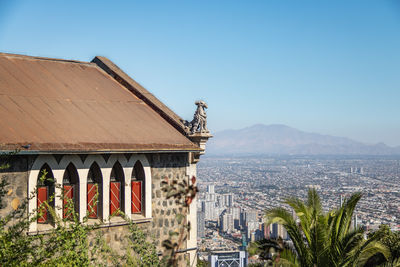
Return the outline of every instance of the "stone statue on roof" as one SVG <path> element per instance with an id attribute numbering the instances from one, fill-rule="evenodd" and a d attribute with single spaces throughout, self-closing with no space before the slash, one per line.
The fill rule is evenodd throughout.
<path id="1" fill-rule="evenodd" d="M 201 101 L 197 101 L 194 103 L 198 106 L 194 114 L 194 118 L 191 122 L 185 121 L 184 123 L 191 133 L 191 134 L 198 133 L 209 133 L 208 129 L 207 128 L 207 116 L 205 111 L 208 107 L 206 103 L 204 101 L 200 100 Z"/>

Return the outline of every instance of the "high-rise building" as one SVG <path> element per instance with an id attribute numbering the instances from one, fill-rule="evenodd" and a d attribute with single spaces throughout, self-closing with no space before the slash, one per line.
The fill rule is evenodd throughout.
<path id="1" fill-rule="evenodd" d="M 212 201 L 215 202 L 217 198 L 217 197 L 215 193 L 208 193 L 205 195 L 205 199 L 208 201 Z"/>
<path id="2" fill-rule="evenodd" d="M 275 223 L 271 225 L 273 226 L 272 227 L 271 238 L 275 238 L 276 239 L 280 237 L 285 240 L 289 239 L 288 238 L 288 235 L 286 229 L 280 224 Z"/>
<path id="3" fill-rule="evenodd" d="M 264 237 L 263 231 L 259 229 L 258 228 L 255 232 L 255 240 L 257 241 L 263 239 Z"/>
<path id="4" fill-rule="evenodd" d="M 217 195 L 216 199 L 218 207 L 223 207 L 223 208 L 225 207 L 224 202 L 224 200 L 223 195 Z"/>
<path id="5" fill-rule="evenodd" d="M 215 207 L 213 211 L 213 219 L 211 220 L 216 221 L 217 221 L 220 215 L 224 212 L 225 208 L 223 207 Z"/>
<path id="6" fill-rule="evenodd" d="M 264 238 L 268 239 L 272 236 L 270 236 L 271 228 L 270 230 L 271 226 L 270 228 L 271 225 L 269 224 L 263 223 L 263 232 Z"/>
<path id="7" fill-rule="evenodd" d="M 358 225 L 358 218 L 357 214 L 354 214 L 353 218 L 353 222 L 352 229 L 357 229 Z"/>
<path id="8" fill-rule="evenodd" d="M 278 238 L 278 225 L 279 224 L 276 223 L 272 224 L 271 231 L 271 238 L 276 239 Z"/>
<path id="9" fill-rule="evenodd" d="M 246 224 L 248 224 L 248 222 L 258 222 L 258 215 L 257 211 L 246 211 L 246 215 L 245 216 L 246 220 Z"/>
<path id="10" fill-rule="evenodd" d="M 214 194 L 215 193 L 215 189 L 214 185 L 208 185 L 207 188 L 207 193 L 212 194 Z"/>
<path id="11" fill-rule="evenodd" d="M 197 236 L 198 238 L 202 238 L 205 237 L 205 213 L 202 211 L 197 211 Z"/>
<path id="12" fill-rule="evenodd" d="M 240 215 L 241 211 L 240 207 L 233 207 L 231 208 L 231 212 L 233 216 L 233 218 L 234 228 L 238 230 L 240 230 Z"/>
<path id="13" fill-rule="evenodd" d="M 221 228 L 220 227 L 221 231 L 226 232 L 233 232 L 234 228 L 233 222 L 233 218 L 232 214 L 228 213 L 229 212 L 224 212 L 221 216 L 220 224 Z"/>
<path id="14" fill-rule="evenodd" d="M 289 239 L 288 238 L 287 232 L 285 228 L 282 226 L 284 225 L 278 224 L 278 236 L 285 240 Z"/>
<path id="15" fill-rule="evenodd" d="M 232 207 L 231 210 L 232 216 L 233 214 L 233 219 L 241 220 L 240 219 L 241 208 L 239 207 Z"/>
<path id="16" fill-rule="evenodd" d="M 202 211 L 204 212 L 205 216 L 205 220 L 214 220 L 216 219 L 214 214 L 215 212 L 215 202 L 211 201 L 202 201 Z"/>
<path id="17" fill-rule="evenodd" d="M 221 202 L 222 206 L 227 207 L 233 207 L 234 203 L 234 198 L 233 194 L 224 194 L 222 195 L 221 196 Z"/>
<path id="18" fill-rule="evenodd" d="M 244 228 L 246 224 L 246 215 L 245 210 L 241 210 L 240 217 L 240 226 Z"/>
<path id="19" fill-rule="evenodd" d="M 260 223 L 257 221 L 251 221 L 247 222 L 247 228 L 246 226 L 247 233 L 247 237 L 250 238 L 251 238 L 251 234 L 255 232 L 255 231 L 259 229 Z"/>

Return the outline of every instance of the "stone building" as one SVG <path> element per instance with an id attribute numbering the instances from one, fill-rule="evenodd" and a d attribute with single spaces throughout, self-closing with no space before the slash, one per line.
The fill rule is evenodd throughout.
<path id="1" fill-rule="evenodd" d="M 10 183 L 5 201 L 6 208 L 1 210 L 3 214 L 17 208 L 20 203 L 29 196 L 28 208 L 33 214 L 41 202 L 47 200 L 53 193 L 56 197 L 52 203 L 60 217 L 66 216 L 63 200 L 58 197 L 63 189 L 66 197 L 73 199 L 81 220 L 88 214 L 89 222 L 103 221 L 102 227 L 107 240 L 117 246 L 126 228 L 126 222 L 119 216 L 109 217 L 119 209 L 145 230 L 154 234 L 158 247 L 161 252 L 161 240 L 168 239 L 168 232 L 175 229 L 177 225 L 175 216 L 179 209 L 172 200 L 167 200 L 161 189 L 161 183 L 166 177 L 189 181 L 192 176 L 196 176 L 196 165 L 210 135 L 205 125 L 204 101 L 196 102 L 198 110 L 192 123 L 184 121 L 149 92 L 105 57 L 96 57 L 90 62 L 44 58 L 0 53 L 0 151 L 20 151 L 10 159 L 10 168 L 1 171 L 1 175 Z M 196 200 L 189 207 L 187 220 L 192 225 L 189 237 L 182 249 L 182 254 L 193 263 L 196 255 Z M 32 234 L 45 232 L 54 227 L 49 214 L 45 213 L 29 226 Z M 57 187 L 51 182 L 39 180 L 44 170 L 62 187 Z"/>

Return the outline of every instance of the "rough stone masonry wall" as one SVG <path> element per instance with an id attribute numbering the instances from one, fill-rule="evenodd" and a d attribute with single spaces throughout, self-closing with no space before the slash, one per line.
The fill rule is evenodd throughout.
<path id="1" fill-rule="evenodd" d="M 167 200 L 164 192 L 162 190 L 162 186 L 161 182 L 167 177 L 169 180 L 176 179 L 180 181 L 188 179 L 186 175 L 187 158 L 187 154 L 155 154 L 148 157 L 151 165 L 152 177 L 152 215 L 153 219 L 152 226 L 152 230 L 155 235 L 157 247 L 161 248 L 161 241 L 169 238 L 169 231 L 177 230 L 178 224 L 175 216 L 183 211 L 183 207 L 178 206 L 173 199 Z M 180 249 L 187 248 L 185 247 Z"/>
<path id="2" fill-rule="evenodd" d="M 32 165 L 34 161 L 34 156 L 13 156 L 9 162 L 8 162 L 10 167 L 2 170 L 0 170 L 0 180 L 6 179 L 8 185 L 5 187 L 6 193 L 2 201 L 3 207 L 0 211 L 0 216 L 7 214 L 16 209 L 25 201 L 27 200 L 28 173 L 28 170 Z M 1 162 L 2 164 L 6 162 Z"/>
<path id="3" fill-rule="evenodd" d="M 178 229 L 178 224 L 176 219 L 176 215 L 182 212 L 182 208 L 175 204 L 174 200 L 171 199 L 167 200 L 163 191 L 161 182 L 167 177 L 171 180 L 175 178 L 180 181 L 184 179 L 188 179 L 186 175 L 186 168 L 188 160 L 188 153 L 161 153 L 157 154 L 150 154 L 146 155 L 151 166 L 152 180 L 152 222 L 142 223 L 138 226 L 145 231 L 149 236 L 149 240 L 154 240 L 158 251 L 162 251 L 161 241 L 169 238 L 169 231 L 173 231 Z M 27 197 L 28 178 L 29 170 L 35 161 L 35 156 L 13 156 L 10 164 L 10 168 L 0 171 L 1 178 L 6 178 L 9 184 L 6 188 L 7 193 L 3 200 L 4 208 L 0 210 L 0 215 L 8 214 L 12 210 L 17 208 Z M 99 229 L 103 234 L 106 241 L 117 251 L 125 245 L 124 241 L 128 233 L 127 226 L 115 226 L 113 227 Z M 185 243 L 181 249 L 186 249 Z M 180 259 L 184 256 L 180 254 Z"/>
<path id="4" fill-rule="evenodd" d="M 178 224 L 176 218 L 176 214 L 182 212 L 182 208 L 175 204 L 174 199 L 167 200 L 163 191 L 161 182 L 167 177 L 170 179 L 176 178 L 180 181 L 187 178 L 186 174 L 187 154 L 150 154 L 146 156 L 151 166 L 152 180 L 152 222 L 139 224 L 139 227 L 147 234 L 149 238 L 148 240 L 155 243 L 159 252 L 162 252 L 163 249 L 161 245 L 162 241 L 169 238 L 169 231 L 178 230 Z M 125 244 L 128 231 L 128 226 L 115 226 L 117 227 L 101 228 L 102 234 L 108 244 L 112 244 L 113 249 L 117 251 L 122 251 Z M 186 266 L 186 261 L 184 253 L 178 255 L 180 266 Z M 186 245 L 184 243 L 181 249 L 185 249 Z"/>

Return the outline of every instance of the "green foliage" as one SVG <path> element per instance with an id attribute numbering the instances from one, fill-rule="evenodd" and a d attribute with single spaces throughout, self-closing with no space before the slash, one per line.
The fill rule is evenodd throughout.
<path id="1" fill-rule="evenodd" d="M 200 260 L 198 257 L 197 262 L 197 266 L 195 267 L 207 267 L 209 266 L 208 261 L 204 260 Z"/>
<path id="2" fill-rule="evenodd" d="M 54 220 L 56 227 L 52 228 L 47 234 L 27 234 L 29 230 L 29 225 L 36 220 L 40 214 L 28 216 L 27 207 L 27 200 L 18 209 L 3 217 L 0 217 L 0 240 L 1 244 L 0 253 L 0 266 L 39 266 L 43 265 L 50 266 L 88 266 L 89 262 L 88 251 L 89 251 L 87 238 L 91 227 L 79 222 L 79 216 L 75 213 L 72 214 L 73 221 L 67 222 L 61 219 L 57 216 L 54 208 L 47 202 L 42 203 L 38 210 L 46 209 Z M 3 190 L 7 184 L 4 179 L 1 184 Z M 41 177 L 48 175 L 44 172 Z M 73 205 L 72 200 L 68 205 Z"/>
<path id="3" fill-rule="evenodd" d="M 20 208 L 3 217 L 0 217 L 0 266 L 25 266 L 29 265 L 28 258 L 32 258 L 32 252 L 40 248 L 41 239 L 35 236 L 26 235 L 30 222 L 37 218 L 33 218 L 31 221 L 26 215 L 24 211 L 27 203 L 23 203 Z M 7 185 L 3 179 L 1 186 Z M 34 256 L 39 259 L 40 255 L 37 254 Z"/>
<path id="4" fill-rule="evenodd" d="M 256 255 L 260 254 L 261 252 L 261 251 L 255 242 L 251 242 L 248 247 L 247 250 L 248 252 L 250 257 Z"/>
<path id="5" fill-rule="evenodd" d="M 2 200 L 5 196 L 7 194 L 7 190 L 6 189 L 7 185 L 8 185 L 6 180 L 4 179 L 3 178 L 0 182 L 0 209 L 3 209 L 5 204 L 4 204 Z"/>
<path id="6" fill-rule="evenodd" d="M 105 240 L 102 230 L 102 222 L 94 224 L 88 224 L 88 215 L 81 222 L 74 206 L 73 200 L 65 197 L 61 185 L 55 184 L 53 178 L 48 176 L 48 170 L 43 170 L 39 179 L 39 184 L 55 185 L 62 193 L 60 197 L 65 204 L 62 208 L 66 218 L 60 218 L 57 211 L 61 207 L 54 207 L 53 201 L 55 194 L 51 195 L 48 200 L 43 202 L 32 214 L 28 214 L 27 205 L 28 201 L 36 195 L 36 190 L 14 211 L 0 218 L 0 266 L 129 266 L 178 266 L 177 254 L 183 242 L 187 239 L 187 235 L 190 230 L 190 224 L 186 222 L 187 209 L 197 193 L 197 188 L 194 184 L 196 179 L 192 176 L 191 185 L 185 181 L 179 182 L 175 179 L 170 183 L 166 180 L 164 184 L 168 199 L 173 197 L 181 212 L 177 214 L 178 231 L 170 231 L 170 239 L 164 240 L 162 244 L 167 251 L 160 262 L 155 245 L 150 239 L 135 223 L 125 217 L 120 210 L 111 216 L 123 216 L 127 222 L 128 232 L 124 241 L 126 245 L 123 251 L 115 251 Z M 47 210 L 52 226 L 44 233 L 29 233 L 29 225 L 37 220 Z M 7 180 L 3 178 L 0 182 L 0 209 L 3 198 L 7 195 Z M 8 159 L 0 155 L 1 169 L 9 167 Z M 198 265 L 203 267 L 205 263 L 200 261 Z M 89 213 L 94 207 L 88 207 Z M 93 201 L 93 206 L 98 202 Z M 97 192 L 95 199 L 99 197 Z"/>
<path id="7" fill-rule="evenodd" d="M 377 231 L 374 234 L 379 234 L 381 237 L 379 241 L 386 249 L 390 251 L 390 255 L 387 259 L 381 254 L 376 255 L 368 260 L 366 267 L 379 265 L 380 266 L 400 266 L 400 231 L 392 232 L 388 225 L 381 225 Z M 369 234 L 370 237 L 372 234 Z"/>
<path id="8" fill-rule="evenodd" d="M 284 249 L 288 248 L 285 244 L 281 238 L 277 239 L 279 240 L 271 239 L 264 239 L 253 242 L 251 242 L 248 248 L 248 250 L 249 256 L 258 255 L 260 260 L 264 262 L 264 263 L 268 263 L 272 264 L 275 260 L 279 253 L 283 251 Z"/>
<path id="9" fill-rule="evenodd" d="M 129 225 L 130 236 L 129 237 L 129 249 L 127 255 L 128 256 L 127 261 L 128 265 L 144 267 L 149 266 L 160 266 L 160 264 L 156 249 L 154 244 L 149 242 L 147 239 L 147 235 L 135 224 L 131 222 Z M 138 262 L 138 258 L 140 261 Z"/>
<path id="10" fill-rule="evenodd" d="M 370 257 L 380 253 L 387 259 L 389 252 L 382 244 L 378 242 L 382 236 L 381 232 L 370 235 L 368 239 L 364 238 L 364 230 L 361 228 L 351 229 L 351 222 L 354 210 L 361 197 L 361 193 L 355 193 L 348 199 L 346 199 L 342 207 L 337 210 L 333 210 L 327 213 L 323 213 L 320 199 L 315 189 L 310 189 L 308 195 L 306 203 L 296 198 L 289 198 L 284 202 L 293 209 L 299 219 L 298 223 L 284 208 L 277 208 L 267 211 L 266 216 L 268 219 L 268 223 L 278 223 L 284 226 L 293 242 L 295 254 L 287 250 L 281 257 L 287 264 L 291 263 L 294 266 L 364 266 Z"/>
<path id="11" fill-rule="evenodd" d="M 102 224 L 88 224 L 88 217 L 84 218 L 83 223 L 79 219 L 79 214 L 75 212 L 74 204 L 72 199 L 65 199 L 63 189 L 61 199 L 66 201 L 65 209 L 67 210 L 66 218 L 60 218 L 57 214 L 56 209 L 49 204 L 55 196 L 50 196 L 48 201 L 43 202 L 33 214 L 28 214 L 27 207 L 28 198 L 18 209 L 0 218 L 0 266 L 107 266 L 111 265 L 116 266 L 122 265 L 127 266 L 160 266 L 155 246 L 147 240 L 145 234 L 130 220 L 128 226 L 129 232 L 127 240 L 129 244 L 125 252 L 118 253 L 111 248 L 104 239 L 99 228 Z M 29 225 L 36 220 L 45 208 L 49 214 L 55 226 L 43 234 L 29 233 Z M 0 181 L 0 202 L 6 194 L 7 181 L 4 179 Z M 48 174 L 45 169 L 39 178 L 46 183 Z M 93 233 L 97 231 L 97 235 L 93 238 Z M 30 197 L 34 197 L 36 190 Z M 60 184 L 55 186 L 61 188 Z"/>
<path id="12" fill-rule="evenodd" d="M 36 217 L 29 219 L 26 212 L 27 200 L 20 205 L 18 209 L 11 212 L 10 213 L 0 217 L 0 266 L 27 266 L 27 259 L 30 255 L 32 250 L 40 244 L 40 242 L 35 242 L 37 238 L 26 234 L 30 223 L 36 219 Z M 3 198 L 6 196 L 8 183 L 6 179 L 2 178 L 0 182 L 0 209 L 4 208 Z M 8 169 L 10 166 L 9 161 L 10 153 L 0 155 L 0 170 Z"/>

